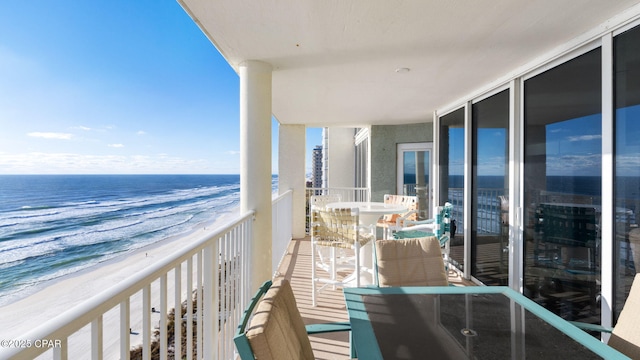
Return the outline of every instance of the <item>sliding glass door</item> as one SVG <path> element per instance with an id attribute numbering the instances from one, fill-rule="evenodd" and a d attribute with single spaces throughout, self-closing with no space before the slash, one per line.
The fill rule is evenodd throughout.
<path id="1" fill-rule="evenodd" d="M 477 102 L 472 105 L 472 141 L 473 145 L 472 156 L 472 168 L 471 253 L 471 271 L 473 276 L 485 284 L 490 285 L 508 285 L 509 257 L 508 187 L 509 181 L 509 97 L 509 90 L 504 90 L 496 94 Z"/>
<path id="2" fill-rule="evenodd" d="M 614 317 L 618 316 L 628 295 L 631 284 L 636 274 L 640 272 L 640 226 L 638 228 L 640 204 L 640 26 L 614 37 L 613 47 L 614 61 L 613 77 L 614 85 L 614 99 L 615 159 L 614 168 L 615 180 L 614 253 L 614 270 Z"/>
<path id="3" fill-rule="evenodd" d="M 528 79 L 524 83 L 524 248 L 524 286 L 526 295 L 566 319 L 600 323 L 600 308 L 599 299 L 601 272 L 601 239 L 599 231 L 602 195 L 602 130 L 601 49 L 597 48 Z"/>
<path id="4" fill-rule="evenodd" d="M 459 269 L 463 269 L 465 254 L 463 224 L 464 226 L 464 175 L 465 153 L 465 112 L 462 108 L 440 117 L 439 134 L 439 191 L 438 197 L 440 206 L 447 202 L 453 204 L 453 210 L 451 215 L 452 223 L 451 229 L 452 235 L 450 242 L 450 259 Z"/>

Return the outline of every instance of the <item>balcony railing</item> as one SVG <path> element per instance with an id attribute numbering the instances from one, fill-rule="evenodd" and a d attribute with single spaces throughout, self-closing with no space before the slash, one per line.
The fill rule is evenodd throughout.
<path id="1" fill-rule="evenodd" d="M 89 351 L 92 359 L 114 358 L 129 359 L 132 346 L 130 339 L 133 333 L 142 335 L 141 353 L 143 359 L 151 359 L 152 339 L 156 339 L 160 359 L 166 359 L 174 354 L 185 354 L 175 357 L 189 359 L 235 359 L 235 350 L 232 339 L 245 305 L 252 294 L 250 272 L 251 247 L 250 243 L 254 213 L 250 212 L 240 216 L 234 221 L 203 236 L 199 240 L 139 273 L 95 296 L 35 329 L 16 338 L 21 346 L 0 348 L 0 359 L 30 359 L 42 354 L 45 358 L 64 359 L 86 358 Z M 291 237 L 291 191 L 273 200 L 274 264 L 278 263 Z M 170 306 L 177 308 L 175 316 L 170 315 Z M 152 314 L 157 322 L 157 329 L 152 326 Z M 152 301 L 159 303 L 159 307 L 151 307 Z M 184 325 L 171 327 L 171 323 Z M 168 339 L 184 339 L 184 341 L 174 341 Z"/>
<path id="2" fill-rule="evenodd" d="M 499 197 L 507 194 L 506 189 L 486 188 L 478 189 L 476 205 L 477 217 L 476 216 L 477 232 L 479 236 L 500 234 L 501 228 L 501 220 L 502 212 Z M 463 223 L 464 205 L 463 188 L 449 188 L 449 198 L 446 200 L 453 205 L 453 210 L 450 218 L 455 219 L 459 227 Z"/>
<path id="3" fill-rule="evenodd" d="M 292 238 L 293 217 L 292 212 L 292 196 L 293 192 L 290 190 L 273 199 L 272 216 L 272 268 L 274 271 L 278 268 Z"/>

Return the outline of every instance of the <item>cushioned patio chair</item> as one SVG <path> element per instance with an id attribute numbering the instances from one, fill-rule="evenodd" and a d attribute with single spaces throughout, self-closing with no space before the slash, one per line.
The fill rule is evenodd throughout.
<path id="1" fill-rule="evenodd" d="M 376 264 L 378 286 L 389 286 L 448 286 L 448 279 L 444 264 L 439 241 L 435 236 L 395 240 L 379 240 L 375 242 Z"/>
<path id="2" fill-rule="evenodd" d="M 404 227 L 394 232 L 392 236 L 396 239 L 415 238 L 430 236 L 436 236 L 438 239 L 443 250 L 445 260 L 448 260 L 450 247 L 449 242 L 453 235 L 452 232 L 454 231 L 452 226 L 451 213 L 453 209 L 453 205 L 448 202 L 443 206 L 438 206 L 435 218 L 417 221 L 408 220 L 404 222 Z"/>
<path id="3" fill-rule="evenodd" d="M 597 331 L 611 334 L 608 345 L 633 359 L 640 359 L 640 327 L 638 327 L 638 317 L 637 315 L 640 310 L 640 272 L 635 276 L 628 296 L 614 328 L 609 328 L 598 325 L 575 322 L 571 322 L 578 327 L 588 331 Z"/>
<path id="4" fill-rule="evenodd" d="M 384 204 L 400 204 L 407 208 L 406 212 L 398 214 L 391 214 L 385 215 L 377 222 L 376 226 L 383 228 L 383 239 L 389 239 L 392 237 L 392 231 L 400 228 L 404 226 L 404 222 L 408 220 L 411 221 L 417 221 L 418 209 L 418 196 L 413 196 L 399 195 L 385 194 L 383 200 Z"/>
<path id="5" fill-rule="evenodd" d="M 284 279 L 273 281 L 268 281 L 263 284 L 251 301 L 244 313 L 234 339 L 241 360 L 274 360 L 291 359 L 310 360 L 314 359 L 313 353 L 308 335 L 335 332 L 350 331 L 352 326 L 347 322 L 305 325 L 299 312 L 289 281 Z M 355 357 L 352 352 L 351 357 Z"/>
<path id="6" fill-rule="evenodd" d="M 343 286 L 351 281 L 356 287 L 360 286 L 360 273 L 366 270 L 361 266 L 362 262 L 360 248 L 369 242 L 375 240 L 375 236 L 370 228 L 359 226 L 359 212 L 357 208 L 351 209 L 316 209 L 312 209 L 311 238 L 312 268 L 312 305 L 317 306 L 316 295 L 327 286 Z M 351 275 L 338 280 L 338 271 L 351 271 Z M 325 270 L 329 274 L 329 278 L 319 276 L 317 269 Z M 317 284 L 323 284 L 320 288 Z"/>

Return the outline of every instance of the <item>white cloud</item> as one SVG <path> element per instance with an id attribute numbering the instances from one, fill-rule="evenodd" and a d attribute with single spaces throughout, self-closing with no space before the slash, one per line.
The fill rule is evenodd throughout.
<path id="1" fill-rule="evenodd" d="M 125 146 L 122 144 L 118 143 L 116 144 L 109 144 L 108 147 L 117 148 L 122 148 Z"/>
<path id="2" fill-rule="evenodd" d="M 92 129 L 88 127 L 84 126 L 79 126 L 72 128 L 75 129 L 86 131 L 91 131 Z"/>
<path id="3" fill-rule="evenodd" d="M 224 170 L 209 160 L 203 159 L 190 159 L 170 156 L 120 155 L 86 155 L 74 153 L 51 153 L 33 152 L 31 153 L 9 154 L 8 153 L 0 154 L 0 174 L 164 174 L 188 174 L 219 173 Z M 231 168 L 227 173 L 238 173 L 239 169 Z"/>
<path id="4" fill-rule="evenodd" d="M 239 155 L 240 153 L 240 151 L 234 150 L 228 150 L 230 151 L 225 151 L 225 154 L 230 155 Z"/>
<path id="5" fill-rule="evenodd" d="M 571 154 L 558 156 L 552 155 L 547 155 L 547 175 L 558 176 L 594 176 L 600 174 L 602 156 L 599 154 L 584 154 L 577 155 Z"/>
<path id="6" fill-rule="evenodd" d="M 142 130 L 141 130 L 137 132 L 137 135 L 141 135 L 140 136 L 148 134 L 144 131 Z"/>
<path id="7" fill-rule="evenodd" d="M 32 137 L 49 139 L 70 140 L 73 136 L 73 134 L 66 133 L 44 132 L 32 132 L 27 134 L 28 136 Z"/>
<path id="8" fill-rule="evenodd" d="M 571 136 L 566 139 L 571 142 L 582 141 L 588 141 L 601 139 L 602 136 L 600 135 L 583 135 L 579 136 Z"/>
<path id="9" fill-rule="evenodd" d="M 483 159 L 477 166 L 477 172 L 479 176 L 488 176 L 505 175 L 505 156 L 494 156 L 496 157 L 487 158 Z"/>

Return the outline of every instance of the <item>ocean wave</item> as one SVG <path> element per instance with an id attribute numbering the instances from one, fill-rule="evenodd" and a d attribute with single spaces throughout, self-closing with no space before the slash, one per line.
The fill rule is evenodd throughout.
<path id="1" fill-rule="evenodd" d="M 183 189 L 171 189 L 168 183 L 166 191 L 158 191 L 158 187 L 147 191 L 123 191 L 124 197 L 104 191 L 99 187 L 77 187 L 73 189 L 87 189 L 85 194 L 79 190 L 64 201 L 55 201 L 69 195 L 63 192 L 48 194 L 42 201 L 52 205 L 40 206 L 25 195 L 17 196 L 9 206 L 15 210 L 0 209 L 0 269 L 3 273 L 0 286 L 0 303 L 13 297 L 8 293 L 26 291 L 45 281 L 69 274 L 135 249 L 175 236 L 181 235 L 194 230 L 197 225 L 238 206 L 239 202 L 239 181 L 227 184 L 206 185 Z M 182 178 L 178 177 L 174 181 L 182 187 Z M 14 204 L 30 204 L 22 209 Z"/>

